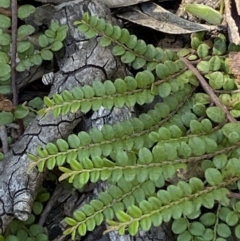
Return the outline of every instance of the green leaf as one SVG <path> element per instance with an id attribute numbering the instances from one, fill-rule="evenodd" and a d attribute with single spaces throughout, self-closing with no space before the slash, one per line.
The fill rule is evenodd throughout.
<path id="1" fill-rule="evenodd" d="M 214 168 L 208 168 L 205 172 L 205 177 L 208 183 L 212 186 L 219 184 L 223 181 L 223 178 L 221 172 Z"/>
<path id="2" fill-rule="evenodd" d="M 197 53 L 199 57 L 200 58 L 204 58 L 208 55 L 209 51 L 209 46 L 207 44 L 203 43 L 204 44 L 200 44 L 197 49 Z"/>
<path id="3" fill-rule="evenodd" d="M 111 43 L 111 39 L 108 37 L 102 37 L 100 40 L 99 44 L 103 47 L 106 47 L 110 45 Z"/>
<path id="4" fill-rule="evenodd" d="M 61 42 L 66 38 L 67 34 L 67 26 L 65 24 L 66 28 L 66 29 L 62 29 L 61 31 L 59 30 L 58 29 L 57 34 L 55 38 L 56 41 L 60 41 Z M 64 27 L 64 25 L 63 25 L 60 27 Z"/>
<path id="5" fill-rule="evenodd" d="M 221 123 L 225 121 L 226 119 L 226 115 L 225 113 L 221 108 L 217 107 L 209 107 L 206 111 L 207 116 L 213 121 L 217 123 Z"/>
<path id="6" fill-rule="evenodd" d="M 224 79 L 223 74 L 221 72 L 218 71 L 205 75 L 206 78 L 209 79 L 209 84 L 212 88 L 217 90 L 222 88 L 223 87 Z"/>
<path id="7" fill-rule="evenodd" d="M 239 201 L 235 203 L 235 210 L 238 212 L 240 212 L 240 201 Z M 239 190 L 239 186 L 240 182 L 238 180 L 238 188 Z"/>
<path id="8" fill-rule="evenodd" d="M 196 221 L 191 223 L 190 223 L 189 227 L 189 231 L 192 235 L 196 236 L 200 236 L 204 235 L 205 229 L 205 228 L 202 223 Z"/>
<path id="9" fill-rule="evenodd" d="M 222 223 L 221 223 L 217 225 L 217 233 L 220 237 L 227 238 L 231 236 L 231 229 L 226 224 Z"/>
<path id="10" fill-rule="evenodd" d="M 44 233 L 44 229 L 42 225 L 36 224 L 34 224 L 30 226 L 29 229 L 29 234 L 33 236 L 36 236 L 41 233 Z"/>
<path id="11" fill-rule="evenodd" d="M 119 210 L 116 214 L 117 219 L 121 222 L 127 222 L 131 220 L 131 216 L 128 215 L 128 214 L 121 210 Z"/>
<path id="12" fill-rule="evenodd" d="M 207 212 L 209 213 L 205 213 L 200 217 L 200 221 L 204 226 L 209 227 L 215 224 L 216 220 L 216 214 L 211 212 Z"/>
<path id="13" fill-rule="evenodd" d="M 86 215 L 87 216 L 89 217 L 90 216 L 95 212 L 93 207 L 91 205 L 87 204 L 85 204 L 82 208 L 82 210 Z"/>
<path id="14" fill-rule="evenodd" d="M 43 34 L 41 34 L 38 38 L 38 42 L 39 46 L 43 48 L 47 46 L 48 46 L 49 42 L 49 40 L 47 36 Z"/>
<path id="15" fill-rule="evenodd" d="M 190 112 L 186 112 L 181 115 L 181 119 L 182 121 L 185 126 L 190 127 L 190 124 L 192 120 L 196 120 L 197 119 L 196 115 Z"/>
<path id="16" fill-rule="evenodd" d="M 17 238 L 20 240 L 26 240 L 28 236 L 28 234 L 26 230 L 23 229 L 19 229 L 21 230 L 18 230 L 17 234 Z M 0 239 L 1 241 L 1 237 Z M 4 239 L 2 240 L 4 241 Z"/>
<path id="17" fill-rule="evenodd" d="M 49 241 L 48 237 L 49 236 L 44 233 L 41 233 L 36 236 L 36 241 Z M 31 240 L 27 240 L 25 241 L 29 241 Z"/>
<path id="18" fill-rule="evenodd" d="M 210 59 L 209 64 L 209 69 L 212 71 L 218 71 L 221 67 L 221 60 L 218 56 L 214 56 Z"/>
<path id="19" fill-rule="evenodd" d="M 126 64 L 132 63 L 135 59 L 137 57 L 134 55 L 135 54 L 129 51 L 126 51 L 121 57 L 121 61 Z"/>
<path id="20" fill-rule="evenodd" d="M 68 143 L 71 148 L 78 148 L 80 145 L 80 140 L 78 136 L 74 134 L 72 134 L 68 136 Z"/>
<path id="21" fill-rule="evenodd" d="M 239 240 L 240 238 L 240 224 L 238 224 L 235 228 L 234 232 L 235 231 L 236 238 L 237 237 Z"/>
<path id="22" fill-rule="evenodd" d="M 216 156 L 213 158 L 213 162 L 216 168 L 221 169 L 225 167 L 227 163 L 228 159 L 227 155 L 226 154 L 222 154 L 217 156 Z"/>
<path id="23" fill-rule="evenodd" d="M 144 67 L 146 64 L 146 60 L 142 58 L 138 57 L 133 61 L 132 66 L 133 68 L 137 70 Z"/>
<path id="24" fill-rule="evenodd" d="M 39 202 L 35 201 L 33 204 L 33 205 L 32 209 L 34 214 L 38 215 L 42 213 L 43 209 L 43 204 Z"/>
<path id="25" fill-rule="evenodd" d="M 22 229 L 23 226 L 21 222 L 17 220 L 13 220 L 10 224 L 9 227 L 9 231 L 10 229 L 11 233 L 17 233 L 18 230 Z"/>
<path id="26" fill-rule="evenodd" d="M 96 36 L 97 34 L 97 32 L 95 30 L 91 29 L 90 29 L 86 32 L 85 33 L 85 37 L 88 39 L 90 39 Z"/>
<path id="27" fill-rule="evenodd" d="M 49 41 L 51 39 L 55 39 L 55 32 L 49 29 L 48 29 L 43 33 L 48 37 Z"/>
<path id="28" fill-rule="evenodd" d="M 178 218 L 180 219 L 175 219 L 172 224 L 172 230 L 174 234 L 180 234 L 187 230 L 188 225 L 188 221 L 184 218 Z"/>
<path id="29" fill-rule="evenodd" d="M 28 102 L 28 106 L 29 106 L 37 110 L 40 110 L 43 106 L 43 101 L 40 97 L 36 97 L 34 98 Z"/>
<path id="30" fill-rule="evenodd" d="M 141 229 L 145 232 L 149 231 L 151 227 L 151 222 L 152 224 L 151 218 L 147 216 L 148 217 L 146 217 L 142 219 L 141 218 L 140 225 Z"/>
<path id="31" fill-rule="evenodd" d="M 9 8 L 11 4 L 10 0 L 0 0 L 0 7 L 5 8 Z M 2 240 L 1 239 L 1 241 L 2 241 Z"/>
<path id="32" fill-rule="evenodd" d="M 75 212 L 74 210 L 73 217 L 79 222 L 81 222 L 86 219 L 86 214 L 80 210 L 76 210 Z"/>
<path id="33" fill-rule="evenodd" d="M 222 19 L 223 18 L 221 13 L 213 8 L 205 5 L 203 4 L 190 3 L 188 4 L 184 4 L 185 11 L 186 11 L 202 19 L 203 19 L 211 24 L 218 25 L 221 23 Z"/>
<path id="34" fill-rule="evenodd" d="M 0 73 L 0 77 L 3 77 L 9 74 L 11 70 L 11 68 L 9 64 L 6 64 L 0 63 L 0 69 L 1 69 Z"/>
<path id="35" fill-rule="evenodd" d="M 50 27 L 51 30 L 55 32 L 60 28 L 60 26 L 58 22 L 54 21 L 55 22 L 51 22 Z"/>
<path id="36" fill-rule="evenodd" d="M 188 232 L 190 231 L 186 231 L 184 232 L 179 235 L 178 234 L 177 241 L 191 241 L 192 239 L 192 235 Z"/>
<path id="37" fill-rule="evenodd" d="M 170 195 L 169 192 L 168 192 L 165 190 L 159 190 L 157 193 L 157 195 L 162 203 L 165 204 L 167 204 L 171 202 L 171 200 L 172 200 Z"/>
<path id="38" fill-rule="evenodd" d="M 85 223 L 81 223 L 78 228 L 78 232 L 80 236 L 85 236 L 87 231 L 87 228 Z"/>
<path id="39" fill-rule="evenodd" d="M 206 61 L 202 61 L 197 64 L 197 68 L 200 72 L 204 74 L 209 72 L 209 63 Z"/>
<path id="40" fill-rule="evenodd" d="M 221 207 L 219 213 L 219 218 L 223 221 L 225 222 L 226 221 L 226 217 L 228 214 L 228 213 L 232 211 L 230 208 L 226 207 Z"/>
<path id="41" fill-rule="evenodd" d="M 42 64 L 42 59 L 40 55 L 38 54 L 36 54 L 30 57 L 32 58 L 30 58 L 31 62 L 35 65 L 39 65 L 38 66 Z"/>
<path id="42" fill-rule="evenodd" d="M 212 241 L 214 237 L 214 233 L 213 229 L 209 228 L 208 227 L 205 231 L 205 234 L 203 236 L 204 241 L 207 240 L 211 241 L 211 239 Z"/>
<path id="43" fill-rule="evenodd" d="M 188 143 L 192 151 L 195 155 L 199 156 L 204 154 L 206 149 L 205 144 L 205 142 L 199 137 L 195 136 L 191 138 L 190 138 Z"/>
<path id="44" fill-rule="evenodd" d="M 2 14 L 0 14 L 0 28 L 4 29 L 8 29 L 11 25 L 11 19 L 9 17 Z"/>
<path id="45" fill-rule="evenodd" d="M 205 136 L 204 135 L 203 139 L 205 143 L 205 152 L 208 153 L 213 153 L 217 150 L 218 146 L 216 142 L 212 139 Z"/>
<path id="46" fill-rule="evenodd" d="M 157 76 L 161 79 L 164 79 L 168 77 L 169 75 L 169 71 L 165 64 L 160 63 L 160 65 L 159 63 L 156 67 L 156 72 Z"/>
<path id="47" fill-rule="evenodd" d="M 134 221 L 129 224 L 128 230 L 130 235 L 134 236 L 138 233 L 139 229 L 139 221 L 137 220 Z"/>
<path id="48" fill-rule="evenodd" d="M 8 64 L 10 60 L 9 56 L 4 52 L 0 51 L 0 64 Z"/>
<path id="49" fill-rule="evenodd" d="M 223 87 L 224 90 L 234 90 L 235 88 L 235 80 L 232 78 L 227 77 L 229 76 L 224 76 L 224 80 Z"/>
<path id="50" fill-rule="evenodd" d="M 14 119 L 13 114 L 11 112 L 7 112 L 3 111 L 1 112 L 0 113 L 0 125 L 7 125 L 12 123 Z"/>
<path id="51" fill-rule="evenodd" d="M 49 192 L 45 192 L 45 193 L 38 194 L 37 196 L 37 200 L 42 203 L 48 201 L 50 197 L 50 193 Z"/>
<path id="52" fill-rule="evenodd" d="M 68 143 L 64 140 L 62 139 L 58 139 L 56 142 L 57 145 L 59 150 L 62 152 L 66 152 L 69 148 L 69 147 Z"/>
<path id="53" fill-rule="evenodd" d="M 23 42 L 18 42 L 17 45 L 17 51 L 18 53 L 22 53 L 26 51 L 31 47 L 31 43 L 27 41 L 21 41 Z"/>
<path id="54" fill-rule="evenodd" d="M 11 40 L 11 39 L 10 35 L 7 33 L 4 33 L 0 34 L 0 41 L 1 45 L 0 43 L 1 46 L 6 46 L 7 50 L 10 46 L 9 47 Z M 5 51 L 2 49 L 4 52 L 8 52 L 10 50 Z"/>
<path id="55" fill-rule="evenodd" d="M 124 47 L 117 45 L 115 46 L 114 46 L 112 50 L 112 54 L 115 56 L 122 56 L 125 52 L 126 51 Z"/>
<path id="56" fill-rule="evenodd" d="M 144 147 L 140 149 L 138 154 L 139 158 L 139 163 L 142 164 L 147 164 L 152 162 L 153 161 L 153 157 L 151 151 L 148 149 Z"/>
<path id="57" fill-rule="evenodd" d="M 17 31 L 18 37 L 22 38 L 30 35 L 35 32 L 35 28 L 33 26 L 29 25 L 21 25 L 18 29 L 18 33 Z"/>
<path id="58" fill-rule="evenodd" d="M 202 180 L 199 179 L 195 177 L 191 177 L 193 178 L 190 178 L 189 183 L 192 189 L 192 193 L 193 193 L 203 190 L 204 185 L 202 181 Z"/>
<path id="59" fill-rule="evenodd" d="M 214 195 L 212 193 L 208 193 L 204 195 L 202 195 L 201 199 L 202 197 L 202 206 L 203 206 L 209 209 L 212 209 L 215 203 Z"/>
<path id="60" fill-rule="evenodd" d="M 87 230 L 89 231 L 93 231 L 96 225 L 95 219 L 93 218 L 89 218 L 86 222 Z"/>
<path id="61" fill-rule="evenodd" d="M 216 38 L 214 42 L 214 43 L 212 51 L 213 55 L 221 55 L 225 54 L 225 53 L 227 49 L 226 40 L 221 38 Z"/>
<path id="62" fill-rule="evenodd" d="M 75 171 L 79 171 L 83 170 L 83 168 L 81 164 L 76 160 L 73 159 L 67 162 L 69 163 L 72 170 Z"/>
<path id="63" fill-rule="evenodd" d="M 14 117 L 17 119 L 22 119 L 28 115 L 29 111 L 30 110 L 26 107 L 22 105 L 19 105 L 15 107 L 14 112 Z"/>
<path id="64" fill-rule="evenodd" d="M 18 12 L 17 13 L 19 18 L 22 19 L 26 18 L 30 15 L 35 12 L 35 7 L 33 5 L 27 4 L 26 5 L 22 5 L 18 8 Z"/>
<path id="65" fill-rule="evenodd" d="M 170 95 L 171 91 L 171 85 L 168 83 L 164 83 L 158 86 L 158 92 L 160 97 L 164 98 Z"/>
<path id="66" fill-rule="evenodd" d="M 7 235 L 7 238 L 2 240 L 5 241 L 18 241 L 20 240 L 16 237 L 18 236 L 12 235 Z"/>
<path id="67" fill-rule="evenodd" d="M 145 42 L 146 41 L 144 41 L 140 39 L 137 41 L 137 44 L 134 49 L 134 53 L 135 52 L 140 55 L 144 55 L 147 50 L 147 46 Z"/>
<path id="68" fill-rule="evenodd" d="M 228 213 L 226 217 L 226 223 L 230 226 L 234 226 L 238 223 L 239 219 L 238 213 L 237 213 L 233 211 L 232 211 Z"/>
<path id="69" fill-rule="evenodd" d="M 41 58 L 44 60 L 49 60 L 53 59 L 53 53 L 49 50 L 42 50 L 41 53 Z"/>
<path id="70" fill-rule="evenodd" d="M 51 46 L 51 50 L 55 52 L 60 50 L 63 46 L 63 43 L 59 41 L 54 41 Z"/>
<path id="71" fill-rule="evenodd" d="M 153 227 L 159 227 L 162 223 L 162 215 L 160 213 L 156 213 L 152 215 L 151 214 L 151 219 Z"/>

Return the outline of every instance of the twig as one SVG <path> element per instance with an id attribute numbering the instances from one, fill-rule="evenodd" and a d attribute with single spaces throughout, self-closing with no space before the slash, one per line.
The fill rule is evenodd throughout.
<path id="1" fill-rule="evenodd" d="M 237 121 L 230 113 L 226 107 L 221 103 L 219 99 L 214 92 L 212 88 L 211 88 L 203 77 L 197 69 L 186 59 L 181 57 L 180 59 L 185 63 L 189 70 L 191 70 L 198 79 L 201 85 L 204 90 L 210 97 L 213 103 L 217 104 L 215 105 L 217 106 L 223 110 L 227 116 L 228 120 L 231 122 L 237 122 Z"/>
<path id="2" fill-rule="evenodd" d="M 49 214 L 56 202 L 62 194 L 63 190 L 62 186 L 60 185 L 58 185 L 55 189 L 53 194 L 52 195 L 45 208 L 41 215 L 39 220 L 38 223 L 38 224 L 43 225 L 47 219 L 47 218 Z"/>
<path id="3" fill-rule="evenodd" d="M 228 197 L 238 199 L 236 200 L 240 200 L 240 194 L 238 193 L 230 192 L 228 195 Z"/>
<path id="4" fill-rule="evenodd" d="M 9 147 L 7 141 L 7 135 L 8 137 L 6 127 L 4 125 L 0 125 L 0 139 L 2 143 L 2 149 L 4 154 L 7 154 L 9 150 Z"/>
<path id="5" fill-rule="evenodd" d="M 214 90 L 215 93 L 224 94 L 228 94 L 239 93 L 240 91 L 240 89 L 236 90 Z"/>
<path id="6" fill-rule="evenodd" d="M 7 16 L 11 16 L 12 15 L 11 11 L 5 9 L 1 7 L 0 8 L 0 13 L 1 13 Z"/>
<path id="7" fill-rule="evenodd" d="M 13 0 L 11 1 L 12 19 L 12 43 L 11 62 L 11 80 L 12 86 L 13 100 L 13 104 L 15 107 L 18 103 L 18 91 L 16 81 L 16 61 L 17 43 L 17 26 L 18 22 L 17 15 L 17 0 Z"/>

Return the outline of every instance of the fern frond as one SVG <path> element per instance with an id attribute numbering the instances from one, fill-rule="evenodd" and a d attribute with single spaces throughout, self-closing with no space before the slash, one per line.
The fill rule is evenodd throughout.
<path id="1" fill-rule="evenodd" d="M 39 111 L 39 114 L 44 114 L 50 111 L 53 111 L 54 116 L 64 115 L 70 112 L 74 113 L 80 110 L 83 113 L 87 113 L 90 109 L 97 110 L 102 106 L 106 109 L 110 109 L 114 106 L 118 108 L 122 108 L 125 105 L 129 107 L 133 107 L 137 103 L 142 106 L 145 103 L 150 103 L 153 101 L 154 97 L 158 95 L 163 98 L 169 96 L 172 92 L 176 92 L 183 89 L 188 88 L 187 84 L 190 83 L 196 86 L 198 85 L 196 78 L 190 71 L 180 72 L 165 78 L 165 79 L 155 81 L 154 75 L 148 71 L 138 72 L 135 78 L 128 76 L 124 79 L 117 79 L 113 82 L 109 80 L 104 81 L 103 83 L 99 81 L 95 81 L 92 86 L 86 85 L 81 88 L 80 87 L 76 87 L 69 91 L 65 90 L 59 94 L 54 94 L 52 98 L 46 97 L 44 99 L 44 103 L 48 106 Z"/>
<path id="2" fill-rule="evenodd" d="M 115 45 L 112 50 L 113 56 L 120 56 L 122 62 L 127 64 L 131 64 L 134 69 L 146 68 L 151 71 L 155 69 L 159 63 L 169 60 L 174 61 L 178 59 L 177 53 L 169 50 L 164 50 L 158 47 L 155 47 L 151 44 L 146 45 L 145 41 L 139 39 L 134 35 L 130 34 L 128 30 L 124 28 L 122 29 L 118 26 L 114 26 L 109 23 L 106 23 L 105 19 L 100 19 L 96 16 L 89 16 L 88 13 L 85 13 L 81 21 L 76 21 L 74 24 L 78 26 L 78 30 L 85 33 L 86 38 L 92 38 L 99 34 L 103 37 L 100 40 L 100 45 L 104 47 L 109 46 L 112 42 Z M 174 70 L 174 65 L 171 65 L 171 69 Z"/>
<path id="3" fill-rule="evenodd" d="M 46 147 L 37 149 L 37 155 L 28 154 L 29 158 L 35 162 L 30 163 L 32 167 L 37 165 L 42 167 L 38 171 L 42 171 L 45 165 L 50 169 L 53 169 L 56 165 L 61 166 L 72 160 L 77 160 L 79 161 L 83 158 L 91 156 L 109 156 L 112 151 L 116 151 L 138 149 L 144 146 L 151 148 L 155 140 L 148 138 L 148 134 L 157 129 L 172 118 L 176 112 L 180 111 L 182 107 L 189 99 L 195 89 L 186 85 L 185 88 L 175 93 L 174 96 L 163 98 L 163 103 L 157 103 L 154 108 L 147 113 L 143 113 L 137 118 L 131 118 L 133 119 L 123 121 L 112 126 L 108 125 L 104 125 L 101 131 L 96 128 L 91 129 L 88 134 L 83 131 L 77 134 L 79 135 L 71 134 L 66 141 L 60 138 L 56 144 L 52 143 L 48 143 Z"/>
<path id="4" fill-rule="evenodd" d="M 104 220 L 109 219 L 113 219 L 118 211 L 122 211 L 135 204 L 138 204 L 142 201 L 149 197 L 154 195 L 155 191 L 155 186 L 153 182 L 149 180 L 144 182 L 140 183 L 135 180 L 128 182 L 124 179 L 120 179 L 117 185 L 112 185 L 109 187 L 107 192 L 103 192 L 99 193 L 98 198 L 93 200 L 88 204 L 83 205 L 80 209 L 75 211 L 73 215 L 73 220 L 75 220 L 75 225 L 71 225 L 71 228 L 67 229 L 64 233 L 72 232 L 77 229 L 81 237 L 85 235 L 87 231 L 92 231 L 95 227 L 100 225 Z"/>
<path id="5" fill-rule="evenodd" d="M 136 177 L 138 181 L 143 181 L 149 178 L 151 181 L 158 181 L 159 175 L 161 175 L 166 179 L 172 178 L 178 168 L 184 168 L 184 164 L 190 162 L 213 158 L 213 157 L 221 154 L 230 152 L 238 148 L 240 144 L 239 143 L 240 136 L 239 136 L 233 140 L 232 135 L 236 133 L 236 129 L 239 129 L 239 125 L 226 124 L 221 131 L 227 139 L 221 138 L 223 139 L 218 140 L 218 133 L 215 137 L 216 141 L 206 136 L 192 137 L 187 140 L 176 143 L 163 143 L 159 142 L 156 146 L 153 147 L 152 151 L 144 147 L 139 150 L 137 156 L 133 153 L 128 153 L 123 151 L 115 153 L 112 153 L 111 157 L 112 161 L 105 158 L 95 157 L 91 160 L 87 158 L 82 159 L 81 163 L 73 160 L 69 162 L 71 169 L 59 167 L 64 173 L 60 179 L 70 178 L 69 182 L 73 182 L 74 186 L 78 187 L 88 182 L 92 174 L 95 175 L 98 173 L 98 180 L 106 180 L 110 178 L 117 183 L 119 179 L 123 177 L 128 181 L 132 181 Z M 221 143 L 228 143 L 227 147 L 217 150 L 217 146 L 221 146 Z M 214 135 L 210 135 L 213 139 Z"/>
<path id="6" fill-rule="evenodd" d="M 140 227 L 144 231 L 148 231 L 153 226 L 159 226 L 163 222 L 168 222 L 171 218 L 178 219 L 183 215 L 188 217 L 188 216 L 197 211 L 203 206 L 207 208 L 212 208 L 216 200 L 226 207 L 229 203 L 229 199 L 227 197 L 229 191 L 226 186 L 236 182 L 240 178 L 239 173 L 237 176 L 227 179 L 223 179 L 223 174 L 219 171 L 215 171 L 216 169 L 212 168 L 205 172 L 205 173 L 209 186 L 204 186 L 204 184 L 199 178 L 191 178 L 188 183 L 184 181 L 184 186 L 188 186 L 189 193 L 186 195 L 179 185 L 172 185 L 168 186 L 167 190 L 160 190 L 157 194 L 156 200 L 150 199 L 140 202 L 138 206 L 130 206 L 126 212 L 120 210 L 116 215 L 118 222 L 110 220 L 106 220 L 110 225 L 108 231 L 117 230 L 120 235 L 124 235 L 126 229 L 132 235 L 136 235 Z"/>

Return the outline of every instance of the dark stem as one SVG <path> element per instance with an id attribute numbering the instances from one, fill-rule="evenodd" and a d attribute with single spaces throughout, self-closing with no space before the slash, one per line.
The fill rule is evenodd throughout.
<path id="1" fill-rule="evenodd" d="M 0 13 L 2 13 L 4 15 L 8 16 L 12 16 L 12 12 L 1 7 L 0 8 Z"/>
<path id="2" fill-rule="evenodd" d="M 221 103 L 219 99 L 216 95 L 213 90 L 208 84 L 201 74 L 200 73 L 187 59 L 180 57 L 181 60 L 185 63 L 189 70 L 191 70 L 198 79 L 201 85 L 204 90 L 210 97 L 213 103 L 217 104 L 215 105 L 217 106 L 223 110 L 227 116 L 228 120 L 231 122 L 237 122 L 237 121 L 230 113 L 226 107 Z"/>
<path id="3" fill-rule="evenodd" d="M 18 93 L 16 81 L 16 66 L 17 40 L 17 25 L 18 21 L 17 14 L 17 0 L 13 0 L 11 1 L 12 19 L 12 42 L 11 61 L 11 80 L 12 86 L 13 100 L 13 104 L 15 107 L 18 103 Z"/>

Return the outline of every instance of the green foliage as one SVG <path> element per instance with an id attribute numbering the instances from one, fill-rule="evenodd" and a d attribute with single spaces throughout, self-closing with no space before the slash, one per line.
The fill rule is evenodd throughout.
<path id="1" fill-rule="evenodd" d="M 113 26 L 108 23 L 106 23 L 104 19 L 100 19 L 96 16 L 92 16 L 91 18 L 86 14 L 85 14 L 82 21 L 76 21 L 75 23 L 78 27 L 78 31 L 84 32 L 87 38 L 94 38 L 99 32 L 102 36 L 100 40 L 100 45 L 104 47 L 109 46 L 112 42 L 115 46 L 111 49 L 114 56 L 119 56 L 122 62 L 127 64 L 131 64 L 134 69 L 138 69 L 145 68 L 150 71 L 154 70 L 158 66 L 158 70 L 164 68 L 166 73 L 162 73 L 165 75 L 169 75 L 178 72 L 182 65 L 182 64 L 168 62 L 167 67 L 165 62 L 164 65 L 158 65 L 159 63 L 163 63 L 165 60 L 170 61 L 175 61 L 177 57 L 176 53 L 156 47 L 151 44 L 147 44 L 142 40 L 137 39 L 135 35 L 130 34 L 128 30 L 124 28 L 122 29 L 118 26 Z M 158 71 L 159 74 L 162 71 Z"/>
<path id="2" fill-rule="evenodd" d="M 83 236 L 106 220 L 109 226 L 107 231 L 117 230 L 121 236 L 127 232 L 131 235 L 136 235 L 139 230 L 148 231 L 152 226 L 157 227 L 172 220 L 172 230 L 177 236 L 177 241 L 204 240 L 225 240 L 233 233 L 240 238 L 240 226 L 239 221 L 240 203 L 229 196 L 230 188 L 240 189 L 240 123 L 227 123 L 225 113 L 219 106 L 213 106 L 210 96 L 196 89 L 198 82 L 194 74 L 179 59 L 178 55 L 197 62 L 196 67 L 205 78 L 213 90 L 220 92 L 219 98 L 236 118 L 240 109 L 239 94 L 230 91 L 237 90 L 238 85 L 230 70 L 226 56 L 227 46 L 226 39 L 220 35 L 213 42 L 204 40 L 204 33 L 192 34 L 191 50 L 181 50 L 177 53 L 152 46 L 130 34 L 128 30 L 113 26 L 102 19 L 85 14 L 82 21 L 77 21 L 78 29 L 83 32 L 88 39 L 100 34 L 101 38 L 99 44 L 104 47 L 111 45 L 113 54 L 120 57 L 123 63 L 129 64 L 136 69 L 142 69 L 134 77 L 128 76 L 123 79 L 96 81 L 91 85 L 80 87 L 44 98 L 45 107 L 38 114 L 47 114 L 51 111 L 57 116 L 80 111 L 85 114 L 90 110 L 96 111 L 102 106 L 106 108 L 141 105 L 152 102 L 156 96 L 160 96 L 162 100 L 146 113 L 134 118 L 111 125 L 104 125 L 101 130 L 93 128 L 86 132 L 82 131 L 77 134 L 71 134 L 66 140 L 60 139 L 43 147 L 37 147 L 36 154 L 28 153 L 28 157 L 32 160 L 30 167 L 38 166 L 39 172 L 47 168 L 51 170 L 57 165 L 62 173 L 60 180 L 67 179 L 75 188 L 80 190 L 89 182 L 106 181 L 109 185 L 107 190 L 99 194 L 97 198 L 85 204 L 70 217 L 66 217 L 67 228 L 64 233 L 75 239 L 76 234 Z M 34 206 L 35 213 L 40 213 L 41 207 L 37 201 Z M 42 36 L 40 41 L 43 47 L 48 43 L 46 37 Z M 57 29 L 58 25 L 51 25 L 51 31 Z M 235 45 L 228 48 L 237 49 Z M 202 207 L 209 210 L 203 212 Z"/>
<path id="3" fill-rule="evenodd" d="M 35 33 L 35 29 L 33 26 L 24 24 L 20 25 L 17 31 L 17 55 L 18 59 L 16 69 L 19 72 L 25 71 L 35 65 L 41 65 L 43 60 L 51 60 L 53 57 L 53 52 L 57 51 L 61 49 L 63 45 L 62 43 L 66 37 L 67 31 L 67 26 L 65 25 L 59 26 L 59 24 L 53 22 L 50 27 L 50 28 L 46 30 L 44 34 L 39 36 L 39 49 L 34 47 L 36 44 L 30 41 L 29 37 Z M 1 70 L 0 77 L 0 93 L 5 95 L 11 93 L 10 85 L 11 79 L 10 75 L 11 69 L 10 61 L 9 57 L 11 54 L 10 49 L 11 39 L 11 35 L 7 32 L 11 26 L 11 21 L 10 17 L 0 14 L 0 66 Z M 26 18 L 31 14 L 35 12 L 35 7 L 31 5 L 27 4 L 25 5 L 21 5 L 18 9 L 18 18 L 22 20 Z M 0 5 L 4 8 L 9 8 L 10 1 L 6 0 L 1 0 Z"/>

